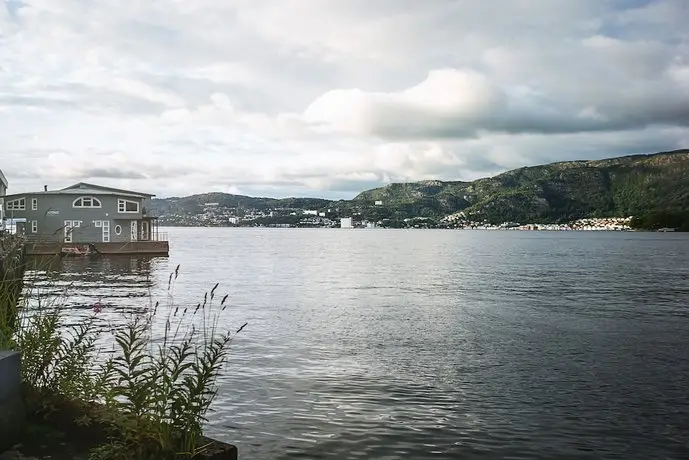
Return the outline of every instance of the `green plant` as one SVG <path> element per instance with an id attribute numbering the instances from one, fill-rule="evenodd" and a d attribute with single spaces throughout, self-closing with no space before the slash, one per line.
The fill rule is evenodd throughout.
<path id="1" fill-rule="evenodd" d="M 32 406 L 45 411 L 52 397 L 76 402 L 84 406 L 85 411 L 79 418 L 79 424 L 88 424 L 94 421 L 109 427 L 108 442 L 94 449 L 91 456 L 94 460 L 192 458 L 204 449 L 202 430 L 206 415 L 216 395 L 216 381 L 227 359 L 232 340 L 246 325 L 233 332 L 219 329 L 220 320 L 227 307 L 227 294 L 217 303 L 216 298 L 217 283 L 195 308 L 182 308 L 174 302 L 174 283 L 179 275 L 179 266 L 169 277 L 167 303 L 165 307 L 156 302 L 147 312 L 132 314 L 124 323 L 110 326 L 114 339 L 112 353 L 104 360 L 98 361 L 101 352 L 96 345 L 103 331 L 95 321 L 99 309 L 81 324 L 67 327 L 64 323 L 64 310 L 55 305 L 22 310 L 24 315 L 14 341 L 24 356 L 23 382 L 40 403 Z M 162 323 L 162 336 L 153 335 L 154 325 Z M 161 318 L 158 313 L 167 307 L 167 314 Z"/>
<path id="2" fill-rule="evenodd" d="M 24 252 L 21 240 L 11 235 L 0 234 L 0 349 L 7 348 L 11 348 L 11 338 L 17 327 L 18 314 L 17 307 L 22 288 L 22 283 L 25 267 Z"/>

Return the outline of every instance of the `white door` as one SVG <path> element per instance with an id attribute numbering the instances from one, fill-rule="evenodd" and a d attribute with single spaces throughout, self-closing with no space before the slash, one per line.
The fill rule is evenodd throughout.
<path id="1" fill-rule="evenodd" d="M 64 242 L 67 243 L 72 243 L 72 221 L 64 221 Z"/>
<path id="2" fill-rule="evenodd" d="M 141 239 L 144 240 L 148 240 L 149 238 L 148 231 L 149 233 L 149 224 L 147 221 L 143 221 L 141 225 Z"/>
<path id="3" fill-rule="evenodd" d="M 137 241 L 137 221 L 131 221 L 130 227 L 131 229 L 131 241 Z"/>
<path id="4" fill-rule="evenodd" d="M 102 221 L 102 242 L 106 243 L 110 242 L 110 221 L 106 220 Z"/>
<path id="5" fill-rule="evenodd" d="M 73 239 L 72 235 L 75 228 L 81 227 L 81 221 L 70 220 L 66 220 L 64 223 L 64 243 L 72 243 Z"/>

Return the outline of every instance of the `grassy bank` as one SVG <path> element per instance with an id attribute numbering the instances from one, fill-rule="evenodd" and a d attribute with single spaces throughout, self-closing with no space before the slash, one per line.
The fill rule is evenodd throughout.
<path id="1" fill-rule="evenodd" d="M 23 278 L 25 270 L 25 251 L 23 243 L 21 239 L 11 235 L 0 235 L 0 349 L 5 349 L 10 348 L 10 343 L 11 337 L 16 329 L 18 317 L 17 308 L 23 285 Z"/>
<path id="2" fill-rule="evenodd" d="M 60 296 L 44 297 L 29 275 L 19 307 L 15 302 L 12 332 L 7 339 L 9 346 L 22 353 L 21 377 L 26 406 L 32 426 L 60 433 L 73 444 L 81 444 L 81 437 L 90 441 L 82 446 L 90 460 L 233 458 L 233 447 L 203 437 L 203 424 L 216 395 L 216 380 L 226 364 L 233 339 L 245 326 L 229 330 L 219 326 L 228 323 L 224 318 L 229 312 L 226 296 L 217 295 L 218 284 L 206 292 L 201 302 L 194 306 L 176 305 L 173 286 L 180 275 L 179 266 L 169 277 L 167 297 L 161 302 L 151 303 L 145 310 L 123 316 L 113 323 L 101 320 L 103 306 L 98 302 L 93 305 L 87 318 L 76 324 L 69 324 L 69 316 L 63 306 L 70 293 L 69 286 Z"/>

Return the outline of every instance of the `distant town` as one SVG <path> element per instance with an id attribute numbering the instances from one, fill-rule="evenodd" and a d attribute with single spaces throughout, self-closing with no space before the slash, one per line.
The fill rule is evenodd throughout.
<path id="1" fill-rule="evenodd" d="M 459 212 L 440 218 L 416 217 L 406 218 L 400 221 L 385 219 L 375 221 L 362 218 L 361 213 L 354 212 L 349 215 L 343 214 L 350 210 L 333 207 L 321 210 L 315 209 L 282 208 L 266 209 L 245 209 L 237 207 L 225 207 L 216 202 L 204 203 L 200 212 L 174 213 L 160 215 L 160 226 L 232 227 L 310 228 L 394 228 L 427 229 L 433 228 L 448 229 L 528 230 L 566 231 L 571 230 L 596 231 L 630 231 L 631 217 L 586 218 L 564 223 L 541 224 L 510 222 L 491 224 L 485 221 L 475 221 L 463 212 Z"/>

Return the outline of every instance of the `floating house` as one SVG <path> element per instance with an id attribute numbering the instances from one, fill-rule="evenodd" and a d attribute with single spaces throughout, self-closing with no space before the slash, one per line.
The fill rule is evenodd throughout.
<path id="1" fill-rule="evenodd" d="M 169 246 L 166 234 L 159 232 L 157 218 L 150 213 L 151 194 L 113 188 L 81 182 L 66 188 L 50 191 L 45 187 L 43 191 L 8 195 L 4 197 L 4 218 L 17 222 L 17 232 L 23 234 L 27 241 L 27 253 L 35 255 L 60 254 L 66 249 L 77 251 L 92 249 L 103 254 L 144 254 L 169 255 Z"/>

